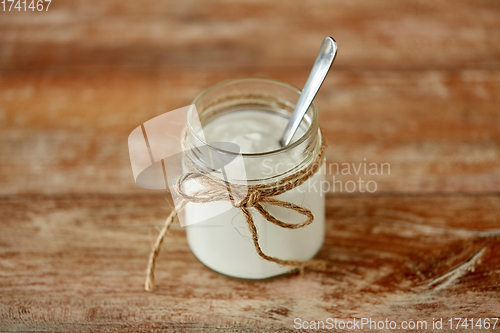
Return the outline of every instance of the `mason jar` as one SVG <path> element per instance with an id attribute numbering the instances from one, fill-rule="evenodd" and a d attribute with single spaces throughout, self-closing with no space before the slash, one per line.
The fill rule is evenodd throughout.
<path id="1" fill-rule="evenodd" d="M 262 188 L 301 173 L 320 157 L 322 138 L 318 125 L 318 111 L 313 102 L 310 107 L 291 143 L 284 147 L 279 146 L 279 139 L 288 121 L 300 94 L 300 90 L 286 83 L 275 80 L 259 78 L 244 78 L 221 82 L 201 92 L 192 103 L 197 107 L 188 112 L 187 130 L 184 144 L 186 152 L 184 158 L 185 168 L 193 167 L 197 170 L 222 179 L 227 183 L 250 186 L 258 185 Z M 265 279 L 290 272 L 293 267 L 276 263 L 265 259 L 257 253 L 252 233 L 242 211 L 229 200 L 202 202 L 188 202 L 184 209 L 187 239 L 191 250 L 198 260 L 212 270 L 228 276 L 247 279 Z M 277 195 L 275 199 L 300 206 L 312 212 L 314 219 L 311 224 L 297 229 L 284 228 L 270 222 L 253 207 L 249 207 L 258 235 L 258 244 L 265 255 L 285 260 L 298 260 L 303 261 L 312 259 L 323 246 L 325 231 L 325 197 L 321 190 L 324 174 L 324 161 L 321 159 L 318 171 L 299 186 Z M 291 209 L 261 202 L 261 206 L 275 218 L 289 224 L 300 224 L 307 218 Z M 214 151 L 239 162 L 240 167 L 233 167 L 231 172 L 215 168 L 210 162 Z M 219 143 L 229 142 L 238 145 L 239 150 L 224 149 Z"/>

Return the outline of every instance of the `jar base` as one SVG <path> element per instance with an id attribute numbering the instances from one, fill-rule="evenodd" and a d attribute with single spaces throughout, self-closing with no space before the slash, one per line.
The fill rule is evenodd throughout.
<path id="1" fill-rule="evenodd" d="M 226 277 L 242 281 L 249 281 L 253 282 L 262 281 L 269 281 L 287 276 L 292 275 L 300 271 L 300 268 L 291 268 L 290 270 L 277 274 L 273 274 L 268 276 L 256 278 L 243 277 L 227 274 L 217 270 L 204 262 L 196 255 L 194 251 L 191 252 L 197 260 L 204 266 L 214 272 Z M 310 260 L 314 259 L 321 250 L 323 246 L 322 243 L 317 252 L 314 254 Z"/>

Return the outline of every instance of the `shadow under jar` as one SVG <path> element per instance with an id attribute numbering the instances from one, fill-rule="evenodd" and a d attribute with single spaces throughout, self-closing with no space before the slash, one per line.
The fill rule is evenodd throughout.
<path id="1" fill-rule="evenodd" d="M 322 143 L 321 133 L 318 127 L 318 111 L 313 103 L 309 109 L 291 143 L 285 147 L 280 147 L 279 141 L 300 94 L 298 89 L 286 83 L 274 80 L 257 78 L 245 78 L 222 82 L 203 91 L 194 101 L 197 111 L 191 110 L 188 114 L 188 126 L 185 143 L 186 151 L 191 152 L 184 156 L 185 165 L 195 165 L 197 169 L 222 179 L 227 176 L 230 184 L 263 185 L 274 183 L 309 167 L 318 157 Z M 215 271 L 228 276 L 247 279 L 263 279 L 287 273 L 292 267 L 279 265 L 264 259 L 258 255 L 247 223 L 241 210 L 228 201 L 199 203 L 187 202 L 185 209 L 187 239 L 192 252 L 205 265 Z M 292 203 L 310 210 L 314 216 L 314 221 L 305 227 L 294 229 L 283 228 L 268 221 L 254 208 L 248 208 L 257 229 L 261 250 L 267 255 L 286 260 L 311 260 L 323 245 L 325 230 L 325 197 L 321 190 L 321 183 L 324 178 L 324 160 L 319 170 L 301 185 L 273 198 Z M 227 155 L 234 154 L 244 166 L 238 176 L 228 176 L 210 166 L 210 156 L 203 156 L 208 151 L 196 149 L 204 145 Z M 262 203 L 263 207 L 277 219 L 286 223 L 297 224 L 305 221 L 307 217 L 290 209 Z M 221 149 L 215 143 L 228 142 L 239 145 L 240 152 Z M 201 123 L 203 130 L 194 125 Z"/>

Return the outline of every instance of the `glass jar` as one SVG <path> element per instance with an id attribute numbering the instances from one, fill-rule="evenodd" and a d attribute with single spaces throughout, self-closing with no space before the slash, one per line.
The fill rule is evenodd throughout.
<path id="1" fill-rule="evenodd" d="M 197 96 L 193 103 L 197 111 L 189 110 L 185 147 L 187 152 L 183 158 L 198 169 L 222 178 L 224 174 L 219 170 L 214 170 L 206 161 L 211 160 L 206 151 L 198 147 L 207 146 L 226 155 L 236 154 L 244 163 L 245 176 L 229 176 L 228 182 L 233 184 L 264 185 L 276 182 L 309 167 L 318 156 L 323 141 L 318 126 L 318 109 L 312 104 L 292 142 L 286 147 L 254 152 L 242 152 L 226 151 L 208 141 L 194 124 L 200 124 L 204 128 L 228 115 L 248 115 L 250 121 L 238 121 L 237 125 L 240 130 L 252 122 L 252 113 L 263 119 L 276 120 L 283 124 L 283 128 L 271 128 L 268 121 L 261 121 L 263 127 L 267 126 L 271 130 L 281 135 L 300 94 L 300 90 L 286 83 L 270 79 L 256 78 L 245 78 L 222 82 L 207 89 Z M 241 210 L 228 201 L 217 201 L 201 203 L 188 202 L 184 210 L 188 243 L 194 255 L 204 264 L 213 270 L 231 277 L 250 279 L 264 279 L 289 272 L 291 267 L 279 265 L 264 259 L 258 255 L 252 241 L 252 235 Z M 288 229 L 271 223 L 253 208 L 249 208 L 258 233 L 260 247 L 266 255 L 286 260 L 308 260 L 313 258 L 320 249 L 324 241 L 325 225 L 325 198 L 320 189 L 324 178 L 323 163 L 321 168 L 303 184 L 275 197 L 277 199 L 295 204 L 310 210 L 314 216 L 314 222 L 302 228 Z M 304 222 L 305 216 L 292 210 L 263 203 L 263 207 L 278 220 L 294 224 Z"/>

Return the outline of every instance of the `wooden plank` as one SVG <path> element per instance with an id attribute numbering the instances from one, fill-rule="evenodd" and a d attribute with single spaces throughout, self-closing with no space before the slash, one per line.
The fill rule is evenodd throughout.
<path id="1" fill-rule="evenodd" d="M 317 98 L 323 132 L 329 146 L 327 152 L 328 163 L 338 163 L 329 168 L 328 181 L 342 181 L 346 195 L 345 182 L 359 180 L 352 167 L 366 163 L 369 173 L 370 163 L 390 163 L 390 175 L 362 175 L 363 181 L 376 181 L 378 192 L 434 193 L 439 192 L 498 192 L 500 188 L 500 165 L 498 161 L 500 142 L 500 94 L 500 71 L 472 70 L 397 72 L 357 72 L 332 70 Z M 150 193 L 136 187 L 133 181 L 128 155 L 127 136 L 138 125 L 160 114 L 189 104 L 196 95 L 208 86 L 226 79 L 256 75 L 276 78 L 299 85 L 307 78 L 307 71 L 276 71 L 201 72 L 169 71 L 158 73 L 119 73 L 109 72 L 74 75 L 37 74 L 5 75 L 0 77 L 0 194 L 39 193 Z M 343 175 L 344 163 L 351 164 L 351 175 Z"/>
<path id="2" fill-rule="evenodd" d="M 236 69 L 288 68 L 294 70 L 300 67 L 309 68 L 321 40 L 329 34 L 336 38 L 341 50 L 335 66 L 340 68 L 361 69 L 411 69 L 468 67 L 473 68 L 499 68 L 500 46 L 497 35 L 500 28 L 500 6 L 498 1 L 449 0 L 445 1 L 409 1 L 385 0 L 365 2 L 350 0 L 294 2 L 283 0 L 270 2 L 246 0 L 235 3 L 223 0 L 213 1 L 140 1 L 81 1 L 53 2 L 48 12 L 0 12 L 0 70 L 5 71 L 35 70 L 50 71 L 87 71 L 113 68 L 122 70 L 131 68 L 170 69 L 182 67 L 197 70 L 210 68 L 215 70 Z"/>
<path id="3" fill-rule="evenodd" d="M 76 332 L 113 331 L 293 332 L 294 319 L 311 320 L 370 318 L 377 320 L 425 320 L 430 327 L 433 318 L 498 318 L 500 282 L 500 163 L 500 94 L 500 44 L 497 37 L 500 26 L 500 2 L 493 0 L 396 1 L 316 0 L 306 2 L 241 0 L 236 3 L 228 1 L 77 0 L 69 2 L 54 1 L 49 11 L 41 13 L 0 12 L 0 331 L 65 331 Z M 310 271 L 303 277 L 292 275 L 259 283 L 229 279 L 207 269 L 191 255 L 182 227 L 175 227 L 163 246 L 156 273 L 157 290 L 153 293 L 143 292 L 147 256 L 162 222 L 170 210 L 163 193 L 143 190 L 134 185 L 128 159 L 127 136 L 133 128 L 157 115 L 189 104 L 202 89 L 226 79 L 248 76 L 273 77 L 302 87 L 322 37 L 332 35 L 339 42 L 340 54 L 317 99 L 327 150 L 328 164 L 390 163 L 391 175 L 362 175 L 363 181 L 377 181 L 377 194 L 339 192 L 339 186 L 327 198 L 327 239 L 318 257 L 328 263 L 326 272 Z M 358 175 L 337 173 L 333 165 L 328 181 L 357 181 Z"/>
<path id="4" fill-rule="evenodd" d="M 432 318 L 469 317 L 482 318 L 498 316 L 499 304 L 500 263 L 497 254 L 500 249 L 499 229 L 500 199 L 499 195 L 461 196 L 397 196 L 331 197 L 327 200 L 327 241 L 317 257 L 329 262 L 327 272 L 309 272 L 302 278 L 294 275 L 263 282 L 249 282 L 227 278 L 211 271 L 198 262 L 190 252 L 182 229 L 176 226 L 165 242 L 157 269 L 157 290 L 153 293 L 143 292 L 144 271 L 149 250 L 159 227 L 169 208 L 161 196 L 148 196 L 12 197 L 0 199 L 0 220 L 3 224 L 0 239 L 0 330 L 43 330 L 85 332 L 100 330 L 123 331 L 166 329 L 212 332 L 225 327 L 244 331 L 281 332 L 292 331 L 295 317 L 304 320 L 348 319 L 358 317 L 399 321 L 417 319 L 431 322 Z"/>

